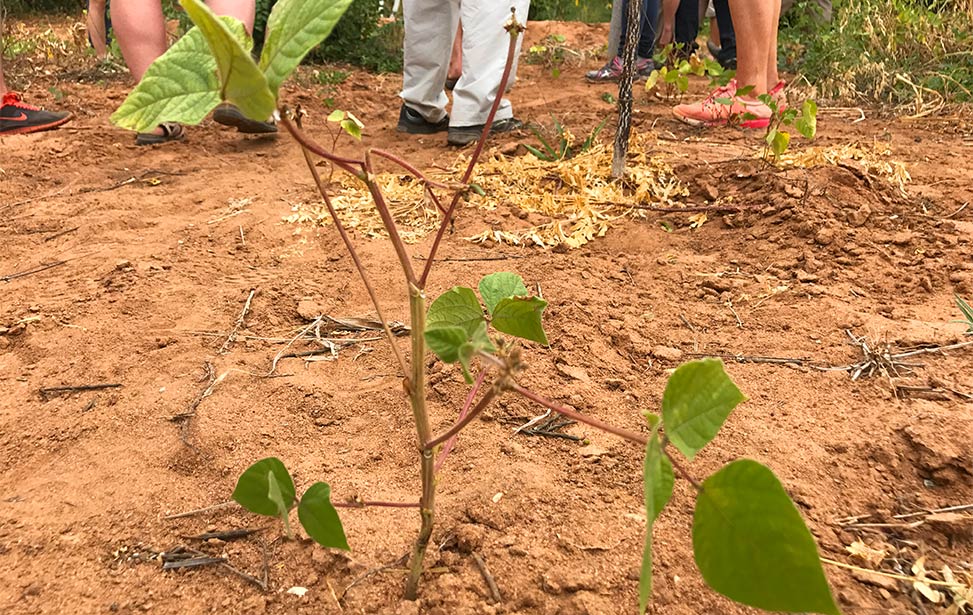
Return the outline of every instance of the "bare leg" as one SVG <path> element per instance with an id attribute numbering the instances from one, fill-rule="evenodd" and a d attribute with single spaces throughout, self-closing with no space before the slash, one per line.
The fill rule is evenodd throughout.
<path id="1" fill-rule="evenodd" d="M 777 61 L 777 43 L 778 29 L 781 12 L 781 3 L 777 2 L 773 2 L 774 12 L 772 22 L 772 34 L 768 40 L 768 45 L 767 74 L 766 83 L 768 90 L 773 88 L 779 80 Z"/>
<path id="2" fill-rule="evenodd" d="M 111 6 L 113 26 L 116 33 L 122 54 L 131 73 L 139 82 L 149 66 L 166 51 L 167 45 L 163 11 L 159 0 L 112 0 Z"/>
<path id="3" fill-rule="evenodd" d="M 214 13 L 218 15 L 235 17 L 243 23 L 247 31 L 252 34 L 255 17 L 255 0 L 209 0 L 207 4 Z"/>
<path id="4" fill-rule="evenodd" d="M 449 68 L 447 74 L 447 79 L 458 79 L 462 73 L 462 23 L 457 30 L 454 40 L 451 53 Z"/>
<path id="5" fill-rule="evenodd" d="M 106 4 L 105 0 L 89 0 L 88 7 L 88 12 L 86 22 L 86 29 L 90 40 L 96 54 L 96 57 L 103 60 L 107 57 L 107 33 L 105 30 L 105 16 Z"/>
<path id="6" fill-rule="evenodd" d="M 737 35 L 737 51 L 738 67 L 736 77 L 739 87 L 753 86 L 753 91 L 743 98 L 751 99 L 768 91 L 768 82 L 771 75 L 771 64 L 773 64 L 772 73 L 776 76 L 776 46 L 777 24 L 780 8 L 780 0 L 729 0 L 733 22 Z"/>
<path id="7" fill-rule="evenodd" d="M 717 21 L 715 17 L 710 18 L 710 32 L 709 39 L 715 46 L 719 47 L 721 42 L 719 29 Z"/>
<path id="8" fill-rule="evenodd" d="M 8 91 L 5 83 L 4 78 L 2 67 L 2 57 L 0 57 L 0 99 Z"/>

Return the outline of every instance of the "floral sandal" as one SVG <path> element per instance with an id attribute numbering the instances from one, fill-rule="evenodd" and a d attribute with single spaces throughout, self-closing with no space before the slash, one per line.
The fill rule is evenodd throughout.
<path id="1" fill-rule="evenodd" d="M 182 140 L 185 136 L 185 130 L 181 124 L 173 122 L 164 122 L 158 125 L 162 134 L 146 133 L 138 133 L 136 136 L 136 145 L 141 146 L 154 145 L 163 144 L 169 142 Z"/>

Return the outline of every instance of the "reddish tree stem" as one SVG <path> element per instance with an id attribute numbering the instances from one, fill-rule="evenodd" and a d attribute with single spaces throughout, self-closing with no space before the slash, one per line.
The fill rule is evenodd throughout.
<path id="1" fill-rule="evenodd" d="M 417 502 L 414 503 L 400 502 L 371 501 L 365 500 L 360 501 L 344 502 L 332 502 L 332 505 L 337 508 L 358 508 L 375 507 L 398 508 L 417 508 L 421 505 Z"/>
<path id="2" fill-rule="evenodd" d="M 383 313 L 374 288 L 354 246 L 334 207 L 306 146 L 300 141 L 302 148 L 302 152 L 308 167 L 338 232 L 345 246 L 351 257 L 375 309 L 379 320 L 388 339 L 404 378 L 409 379 L 410 372 L 396 340 Z M 300 128 L 299 124 L 296 128 Z"/>
<path id="3" fill-rule="evenodd" d="M 461 181 L 464 185 L 468 184 L 491 129 L 511 72 L 516 49 L 516 43 L 524 27 L 514 21 L 510 31 L 510 40 L 504 69 L 496 96 L 473 154 Z M 450 205 L 446 211 L 427 258 L 419 283 L 420 288 L 424 289 L 436 254 L 461 197 L 465 190 L 455 192 Z"/>
<path id="4" fill-rule="evenodd" d="M 445 433 L 431 440 L 423 448 L 430 451 L 440 444 L 452 438 L 477 417 L 494 399 L 498 392 L 497 387 L 491 386 L 477 404 L 470 410 L 468 414 L 459 420 Z"/>
<path id="5" fill-rule="evenodd" d="M 473 401 L 478 393 L 485 379 L 487 371 L 483 369 L 479 374 L 474 384 L 466 398 L 462 409 L 459 414 L 458 420 L 463 420 L 468 414 L 472 405 Z M 435 471 L 439 471 L 452 449 L 459 434 L 455 435 L 446 442 L 442 451 L 439 456 L 435 465 Z"/>
<path id="6" fill-rule="evenodd" d="M 518 384 L 511 384 L 511 389 L 529 399 L 539 404 L 576 421 L 587 424 L 593 427 L 620 437 L 626 440 L 645 446 L 648 440 L 646 435 L 619 428 L 567 408 L 557 403 L 542 397 Z"/>
<path id="7" fill-rule="evenodd" d="M 364 166 L 366 174 L 365 181 L 371 195 L 391 241 L 407 281 L 411 285 L 417 285 L 414 271 L 406 247 L 399 234 L 398 229 L 379 186 L 375 180 L 370 154 L 366 151 Z"/>
<path id="8" fill-rule="evenodd" d="M 300 126 L 296 126 L 286 117 L 286 113 L 280 112 L 280 123 L 303 148 L 327 160 L 339 168 L 365 181 L 365 167 L 364 162 L 360 160 L 342 157 L 329 152 L 308 137 L 300 130 Z"/>

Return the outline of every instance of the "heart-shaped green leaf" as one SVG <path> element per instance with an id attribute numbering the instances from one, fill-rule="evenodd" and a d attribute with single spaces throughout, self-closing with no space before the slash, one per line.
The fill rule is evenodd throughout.
<path id="1" fill-rule="evenodd" d="M 820 613 L 826 615 L 839 615 L 824 574 L 815 542 L 793 503 L 772 471 L 754 460 L 742 459 L 729 464 L 705 480 L 698 495 L 693 525 L 693 544 L 695 559 L 704 579 L 713 589 L 735 601 L 769 611 Z"/>
<path id="2" fill-rule="evenodd" d="M 325 547 L 346 550 L 350 550 L 338 513 L 330 500 L 330 486 L 324 482 L 319 482 L 309 487 L 302 497 L 298 509 L 299 520 L 309 536 L 319 544 Z"/>

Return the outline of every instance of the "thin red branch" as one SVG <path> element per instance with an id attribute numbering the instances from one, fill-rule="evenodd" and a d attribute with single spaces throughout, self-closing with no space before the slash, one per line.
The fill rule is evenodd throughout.
<path id="1" fill-rule="evenodd" d="M 287 117 L 285 112 L 280 112 L 280 123 L 302 147 L 327 160 L 339 168 L 363 180 L 365 179 L 365 166 L 363 161 L 344 157 L 338 156 L 328 151 L 305 135 L 299 126 L 295 126 Z"/>
<path id="2" fill-rule="evenodd" d="M 479 374 L 474 384 L 465 400 L 464 404 L 459 414 L 458 420 L 463 420 L 468 414 L 473 402 L 481 387 L 487 374 L 487 370 L 482 370 Z M 435 472 L 439 471 L 452 449 L 458 436 L 459 435 L 455 435 L 447 441 L 435 464 Z"/>
<path id="3" fill-rule="evenodd" d="M 464 185 L 468 184 L 482 151 L 493 124 L 510 76 L 515 55 L 517 41 L 523 28 L 515 19 L 510 30 L 510 39 L 505 66 L 497 92 L 496 96 L 475 149 L 461 181 Z M 460 190 L 455 193 L 449 207 L 446 211 L 429 253 L 421 276 L 419 280 L 419 287 L 424 289 L 435 257 L 446 231 L 449 226 L 456 208 L 464 191 Z"/>
<path id="4" fill-rule="evenodd" d="M 381 149 L 373 148 L 368 151 L 370 153 L 386 159 L 396 164 L 427 185 L 441 189 L 450 189 L 447 184 L 428 179 L 422 172 L 413 165 L 395 154 Z"/>
<path id="5" fill-rule="evenodd" d="M 409 379 L 410 372 L 395 336 L 392 332 L 383 313 L 374 288 L 354 246 L 334 207 L 306 146 L 299 141 L 302 146 L 302 152 L 308 167 L 338 232 L 347 250 L 350 255 L 375 309 L 378 318 L 388 339 L 404 378 Z"/>
<path id="6" fill-rule="evenodd" d="M 396 224 L 379 186 L 375 180 L 375 176 L 371 162 L 370 152 L 366 152 L 364 166 L 366 176 L 365 181 L 371 195 L 391 241 L 403 271 L 409 284 L 416 285 L 416 277 L 407 251 L 398 231 Z"/>
<path id="7" fill-rule="evenodd" d="M 360 501 L 342 502 L 332 502 L 332 505 L 337 508 L 358 508 L 375 507 L 398 508 L 417 508 L 420 506 L 419 502 L 410 503 L 404 502 L 392 502 L 378 501 L 358 500 Z"/>
<path id="8" fill-rule="evenodd" d="M 644 447 L 648 441 L 646 435 L 619 428 L 596 419 L 567 408 L 543 397 L 515 383 L 511 385 L 511 389 L 529 399 L 539 404 L 576 421 L 587 424 L 598 429 L 638 444 Z"/>
<path id="9" fill-rule="evenodd" d="M 435 447 L 452 438 L 477 417 L 495 398 L 499 392 L 497 386 L 491 386 L 480 400 L 465 416 L 460 419 L 445 433 L 431 440 L 423 446 L 425 450 L 433 450 Z"/>

